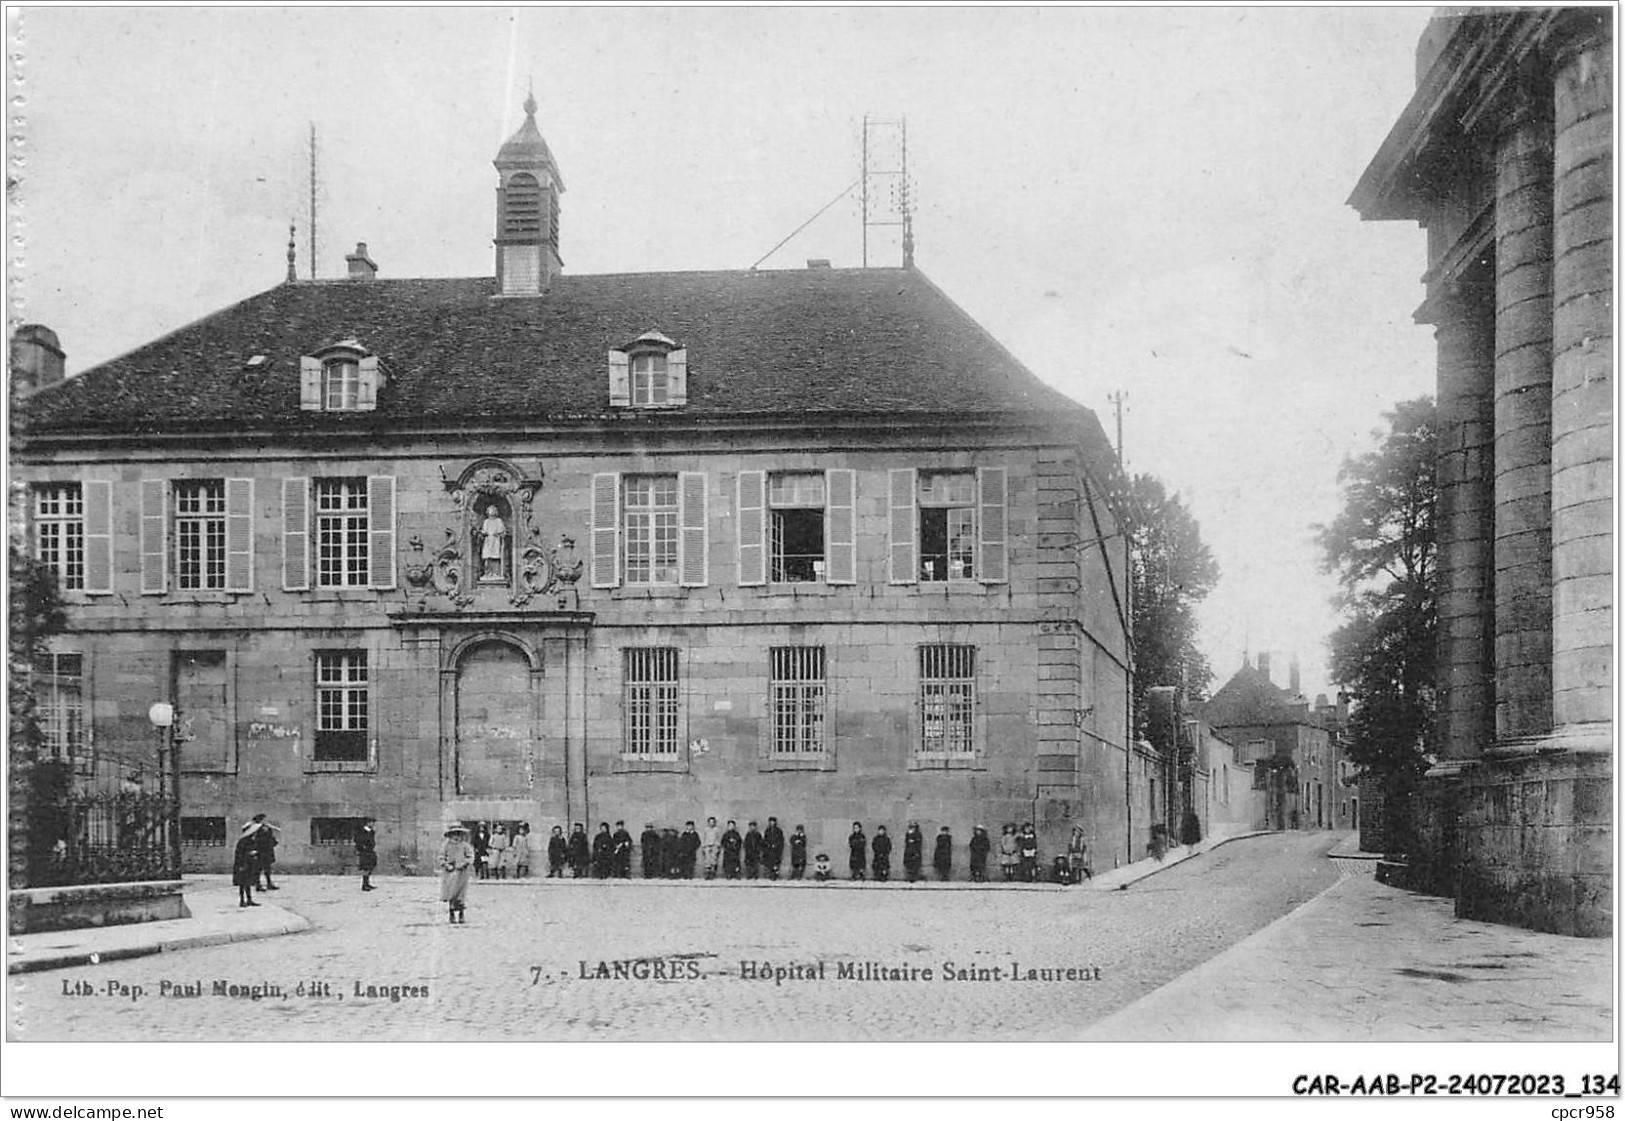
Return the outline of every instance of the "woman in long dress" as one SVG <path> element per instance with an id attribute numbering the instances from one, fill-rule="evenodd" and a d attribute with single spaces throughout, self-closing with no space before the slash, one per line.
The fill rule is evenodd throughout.
<path id="1" fill-rule="evenodd" d="M 459 824 L 447 827 L 440 861 L 441 873 L 441 899 L 448 904 L 448 920 L 453 923 L 466 923 L 465 904 L 474 862 L 474 850 L 467 840 L 467 829 Z"/>
<path id="2" fill-rule="evenodd" d="M 260 829 L 259 823 L 251 821 L 244 824 L 234 850 L 233 865 L 233 882 L 239 891 L 239 907 L 260 906 L 252 897 L 252 891 L 258 882 L 258 851 L 257 836 Z"/>

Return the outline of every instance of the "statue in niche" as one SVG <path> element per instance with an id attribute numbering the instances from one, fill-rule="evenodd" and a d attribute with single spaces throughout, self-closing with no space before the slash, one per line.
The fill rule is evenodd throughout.
<path id="1" fill-rule="evenodd" d="M 494 504 L 486 507 L 485 518 L 478 531 L 481 539 L 480 555 L 482 568 L 479 579 L 481 583 L 501 583 L 506 579 L 505 558 L 505 544 L 508 534 L 507 525 L 501 517 L 498 507 Z"/>

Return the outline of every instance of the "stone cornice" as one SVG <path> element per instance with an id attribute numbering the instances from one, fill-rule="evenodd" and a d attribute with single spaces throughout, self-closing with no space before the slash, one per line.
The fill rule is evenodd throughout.
<path id="1" fill-rule="evenodd" d="M 1520 91 L 1532 65 L 1537 67 L 1549 52 L 1551 31 L 1562 12 L 1557 9 L 1492 10 L 1463 18 L 1347 200 L 1365 220 L 1422 219 L 1431 202 L 1430 169 L 1435 161 L 1448 159 L 1464 140 L 1486 130 L 1498 131 L 1509 106 L 1507 99 Z"/>

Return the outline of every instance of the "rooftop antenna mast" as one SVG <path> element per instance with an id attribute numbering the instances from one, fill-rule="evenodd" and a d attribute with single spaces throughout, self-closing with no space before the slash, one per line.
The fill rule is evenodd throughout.
<path id="1" fill-rule="evenodd" d="M 885 227 L 901 228 L 902 267 L 913 267 L 912 194 L 908 173 L 907 134 L 906 118 L 879 118 L 864 114 L 862 125 L 861 183 L 862 187 L 862 266 L 869 267 L 871 229 L 876 230 L 877 249 L 879 240 L 878 230 Z"/>
<path id="2" fill-rule="evenodd" d="M 317 272 L 317 136 L 315 123 L 311 122 L 309 128 L 309 263 L 311 279 L 315 279 Z"/>

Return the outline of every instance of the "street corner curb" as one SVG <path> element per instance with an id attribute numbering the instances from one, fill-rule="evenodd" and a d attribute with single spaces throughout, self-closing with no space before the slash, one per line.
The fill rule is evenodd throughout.
<path id="1" fill-rule="evenodd" d="M 1205 843 L 1184 852 L 1166 857 L 1152 866 L 1119 880 L 1091 884 L 1093 890 L 1106 891 L 1123 891 L 1149 877 L 1205 854 L 1234 841 L 1269 835 L 1271 831 L 1260 830 L 1230 835 Z M 1111 873 L 1102 873 L 1096 880 L 1108 877 Z"/>
<path id="2" fill-rule="evenodd" d="M 155 955 L 163 951 L 160 943 L 116 948 L 103 951 L 77 951 L 8 962 L 8 974 L 28 973 L 112 962 Z"/>

